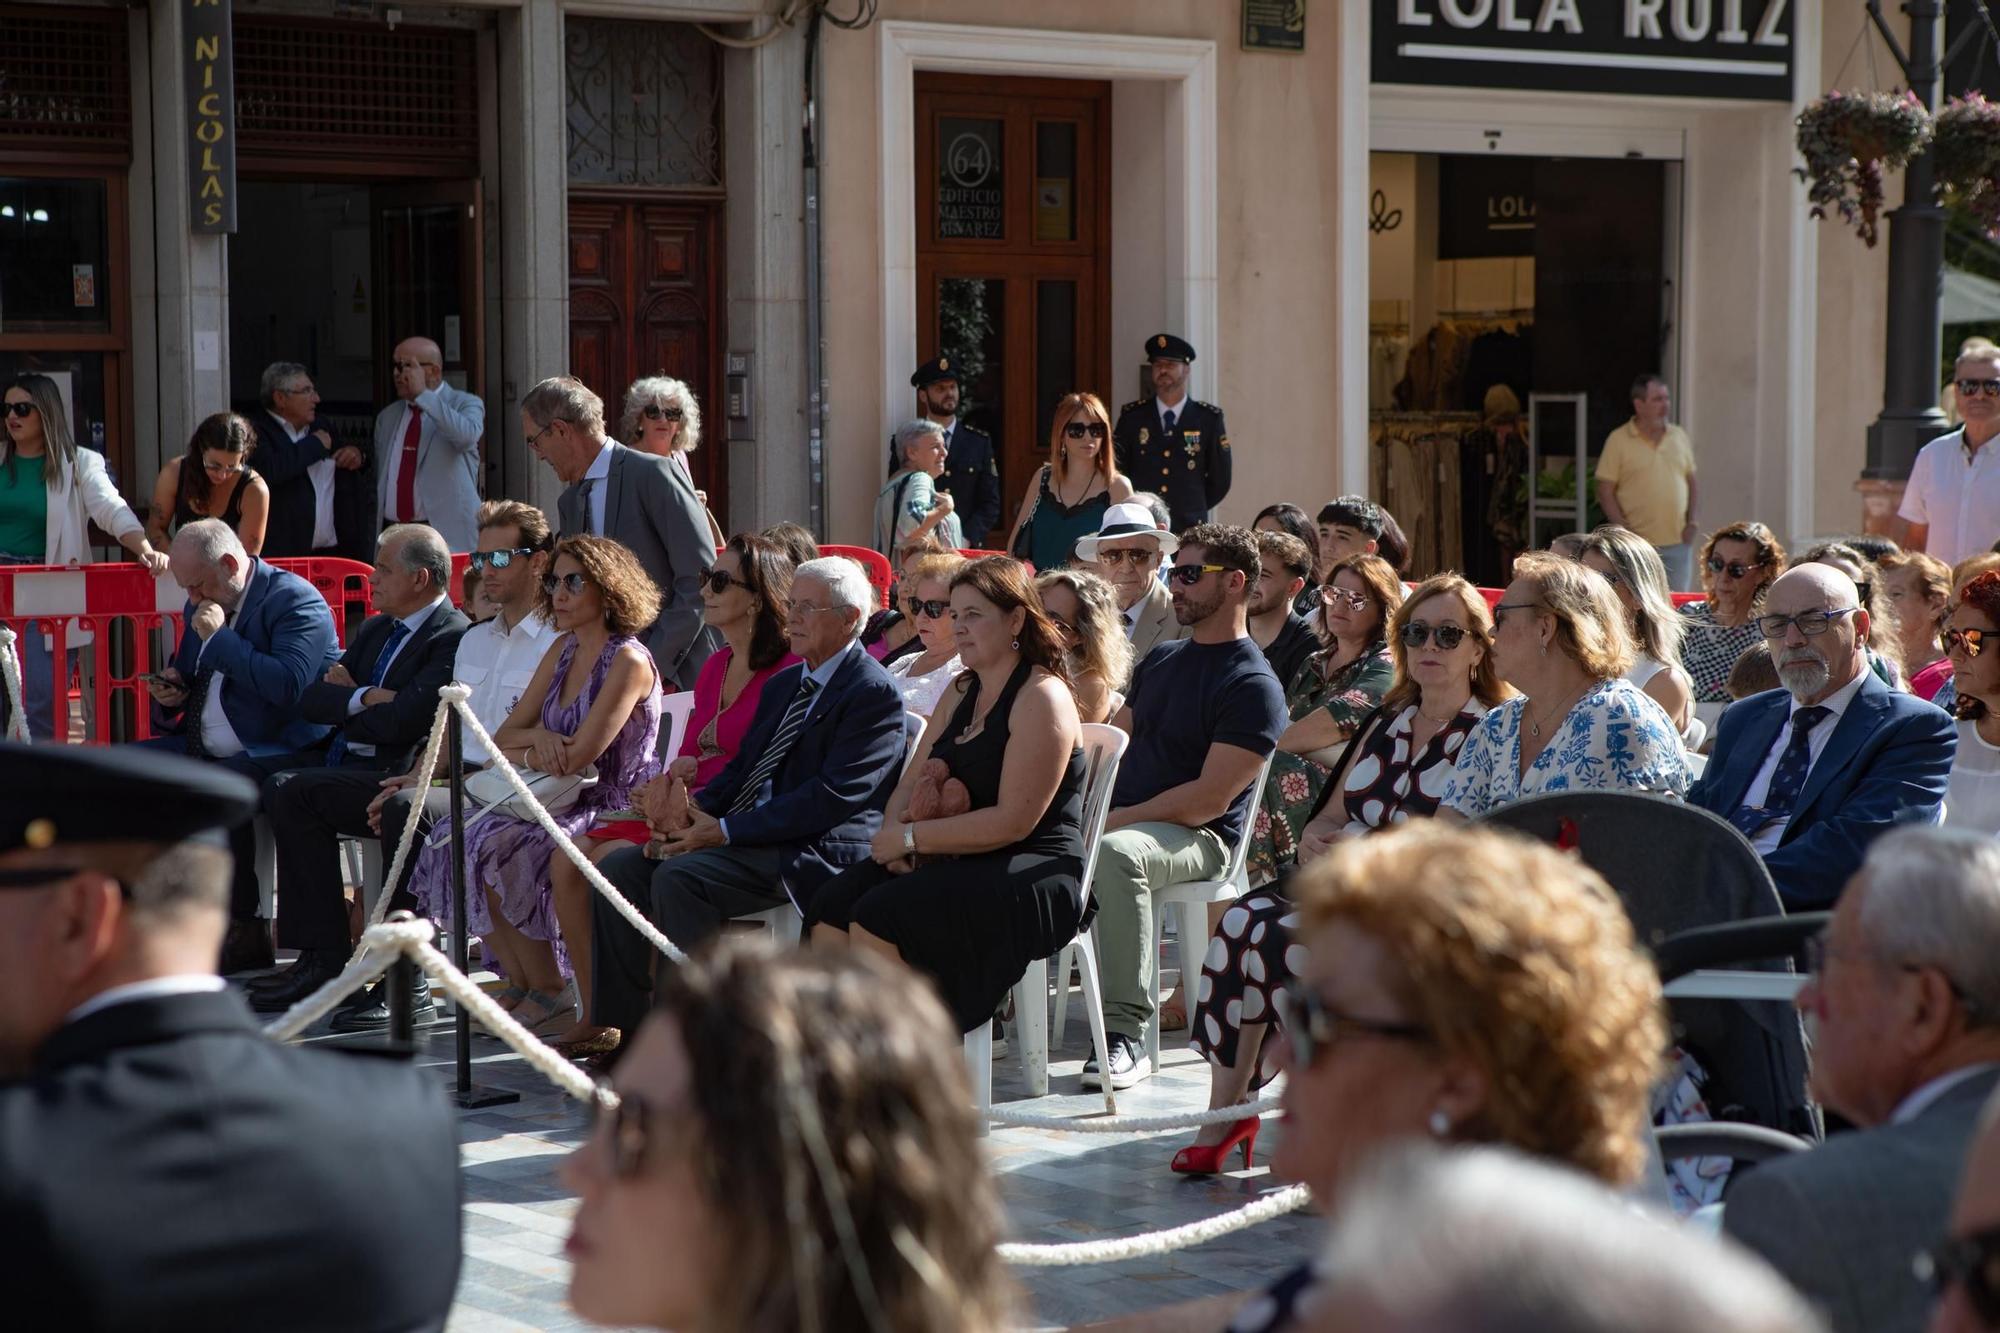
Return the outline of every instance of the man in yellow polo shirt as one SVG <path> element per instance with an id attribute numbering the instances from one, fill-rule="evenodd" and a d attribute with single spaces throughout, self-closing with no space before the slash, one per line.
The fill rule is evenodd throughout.
<path id="1" fill-rule="evenodd" d="M 1596 469 L 1596 494 L 1608 521 L 1631 529 L 1658 549 L 1672 590 L 1687 591 L 1693 586 L 1692 554 L 1695 535 L 1696 467 L 1689 438 L 1679 426 L 1670 423 L 1671 395 L 1667 383 L 1657 373 L 1638 376 L 1632 387 L 1633 418 L 1608 436 Z"/>

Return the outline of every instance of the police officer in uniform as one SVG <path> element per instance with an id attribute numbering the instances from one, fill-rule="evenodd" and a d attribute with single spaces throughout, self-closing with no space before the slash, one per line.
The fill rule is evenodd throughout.
<path id="1" fill-rule="evenodd" d="M 945 430 L 946 469 L 936 486 L 951 494 L 966 542 L 983 547 L 1001 517 L 1002 497 L 992 442 L 988 436 L 957 419 L 960 396 L 959 378 L 948 356 L 940 356 L 919 366 L 909 381 L 917 391 L 919 414 L 939 424 Z M 889 446 L 889 469 L 892 474 L 900 465 L 892 435 Z"/>
<path id="2" fill-rule="evenodd" d="M 1191 345 L 1176 335 L 1161 332 L 1148 340 L 1145 347 L 1155 397 L 1128 403 L 1120 411 L 1114 431 L 1117 466 L 1136 489 L 1160 494 L 1170 508 L 1174 532 L 1208 520 L 1211 511 L 1227 495 L 1231 482 L 1231 452 L 1221 408 L 1186 396 L 1189 368 L 1196 355 Z"/>
<path id="3" fill-rule="evenodd" d="M 217 833 L 252 817 L 255 785 L 217 766 L 149 751 L 0 744 L 0 1294 L 7 1326 L 24 1329 L 180 1331 L 442 1329 L 461 1266 L 457 1128 L 441 1088 L 401 1061 L 279 1044 L 263 1035 L 242 999 L 214 973 L 227 922 L 232 861 Z"/>

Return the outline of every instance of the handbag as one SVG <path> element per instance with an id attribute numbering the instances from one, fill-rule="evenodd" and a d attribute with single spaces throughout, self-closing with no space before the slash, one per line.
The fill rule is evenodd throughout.
<path id="1" fill-rule="evenodd" d="M 465 782 L 465 795 L 468 802 L 477 802 L 481 808 L 467 818 L 468 825 L 476 819 L 494 813 L 526 821 L 534 819 L 528 805 L 498 768 L 486 768 L 468 775 Z M 553 816 L 568 812 L 600 779 L 595 765 L 589 765 L 576 774 L 557 775 L 526 768 L 517 770 L 541 807 Z"/>
<path id="2" fill-rule="evenodd" d="M 1036 488 L 1027 503 L 1027 511 L 1019 522 L 1009 553 L 1016 559 L 1027 562 L 1032 552 L 1032 525 L 1034 516 L 1039 507 L 1039 499 L 1046 486 L 1049 474 L 1049 466 L 1043 464 Z"/>

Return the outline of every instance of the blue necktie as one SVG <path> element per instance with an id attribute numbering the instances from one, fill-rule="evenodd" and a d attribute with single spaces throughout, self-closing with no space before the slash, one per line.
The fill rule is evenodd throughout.
<path id="1" fill-rule="evenodd" d="M 1750 839 L 1774 821 L 1788 817 L 1803 787 L 1810 763 L 1810 733 L 1822 720 L 1831 715 L 1831 709 L 1816 706 L 1798 709 L 1792 716 L 1792 735 L 1774 773 L 1763 807 L 1741 806 L 1730 816 L 1730 822 Z"/>
<path id="2" fill-rule="evenodd" d="M 732 802 L 728 814 L 738 814 L 747 811 L 758 803 L 762 789 L 783 761 L 805 723 L 818 683 L 808 674 L 803 678 L 797 693 L 754 770 L 740 788 Z"/>
<path id="3" fill-rule="evenodd" d="M 393 624 L 373 665 L 365 688 L 376 688 L 381 686 L 397 649 L 410 632 L 406 624 L 398 619 Z M 327 767 L 337 767 L 343 762 L 348 748 L 343 729 L 335 738 L 327 756 Z"/>
<path id="4" fill-rule="evenodd" d="M 1162 420 L 1163 434 L 1171 436 L 1175 429 L 1177 421 L 1177 413 L 1173 410 L 1168 410 L 1163 413 Z"/>

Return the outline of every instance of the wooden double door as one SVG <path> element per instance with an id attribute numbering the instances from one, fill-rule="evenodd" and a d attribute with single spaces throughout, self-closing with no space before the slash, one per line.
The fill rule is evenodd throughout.
<path id="1" fill-rule="evenodd" d="M 664 374 L 683 381 L 694 391 L 704 417 L 700 446 L 688 456 L 698 488 L 706 490 L 711 511 L 727 514 L 725 424 L 722 416 L 720 358 L 722 339 L 720 224 L 722 200 L 598 195 L 573 188 L 568 204 L 570 370 L 604 400 L 609 430 L 617 436 L 627 387 L 639 377 Z"/>
<path id="2" fill-rule="evenodd" d="M 917 237 L 919 359 L 943 354 L 961 369 L 961 417 L 993 438 L 1005 503 L 999 531 L 966 536 L 979 544 L 1004 536 L 1034 470 L 1047 459 L 1053 407 L 1069 391 L 1111 394 L 1109 337 L 1111 85 L 1107 82 L 920 73 L 916 80 Z"/>

